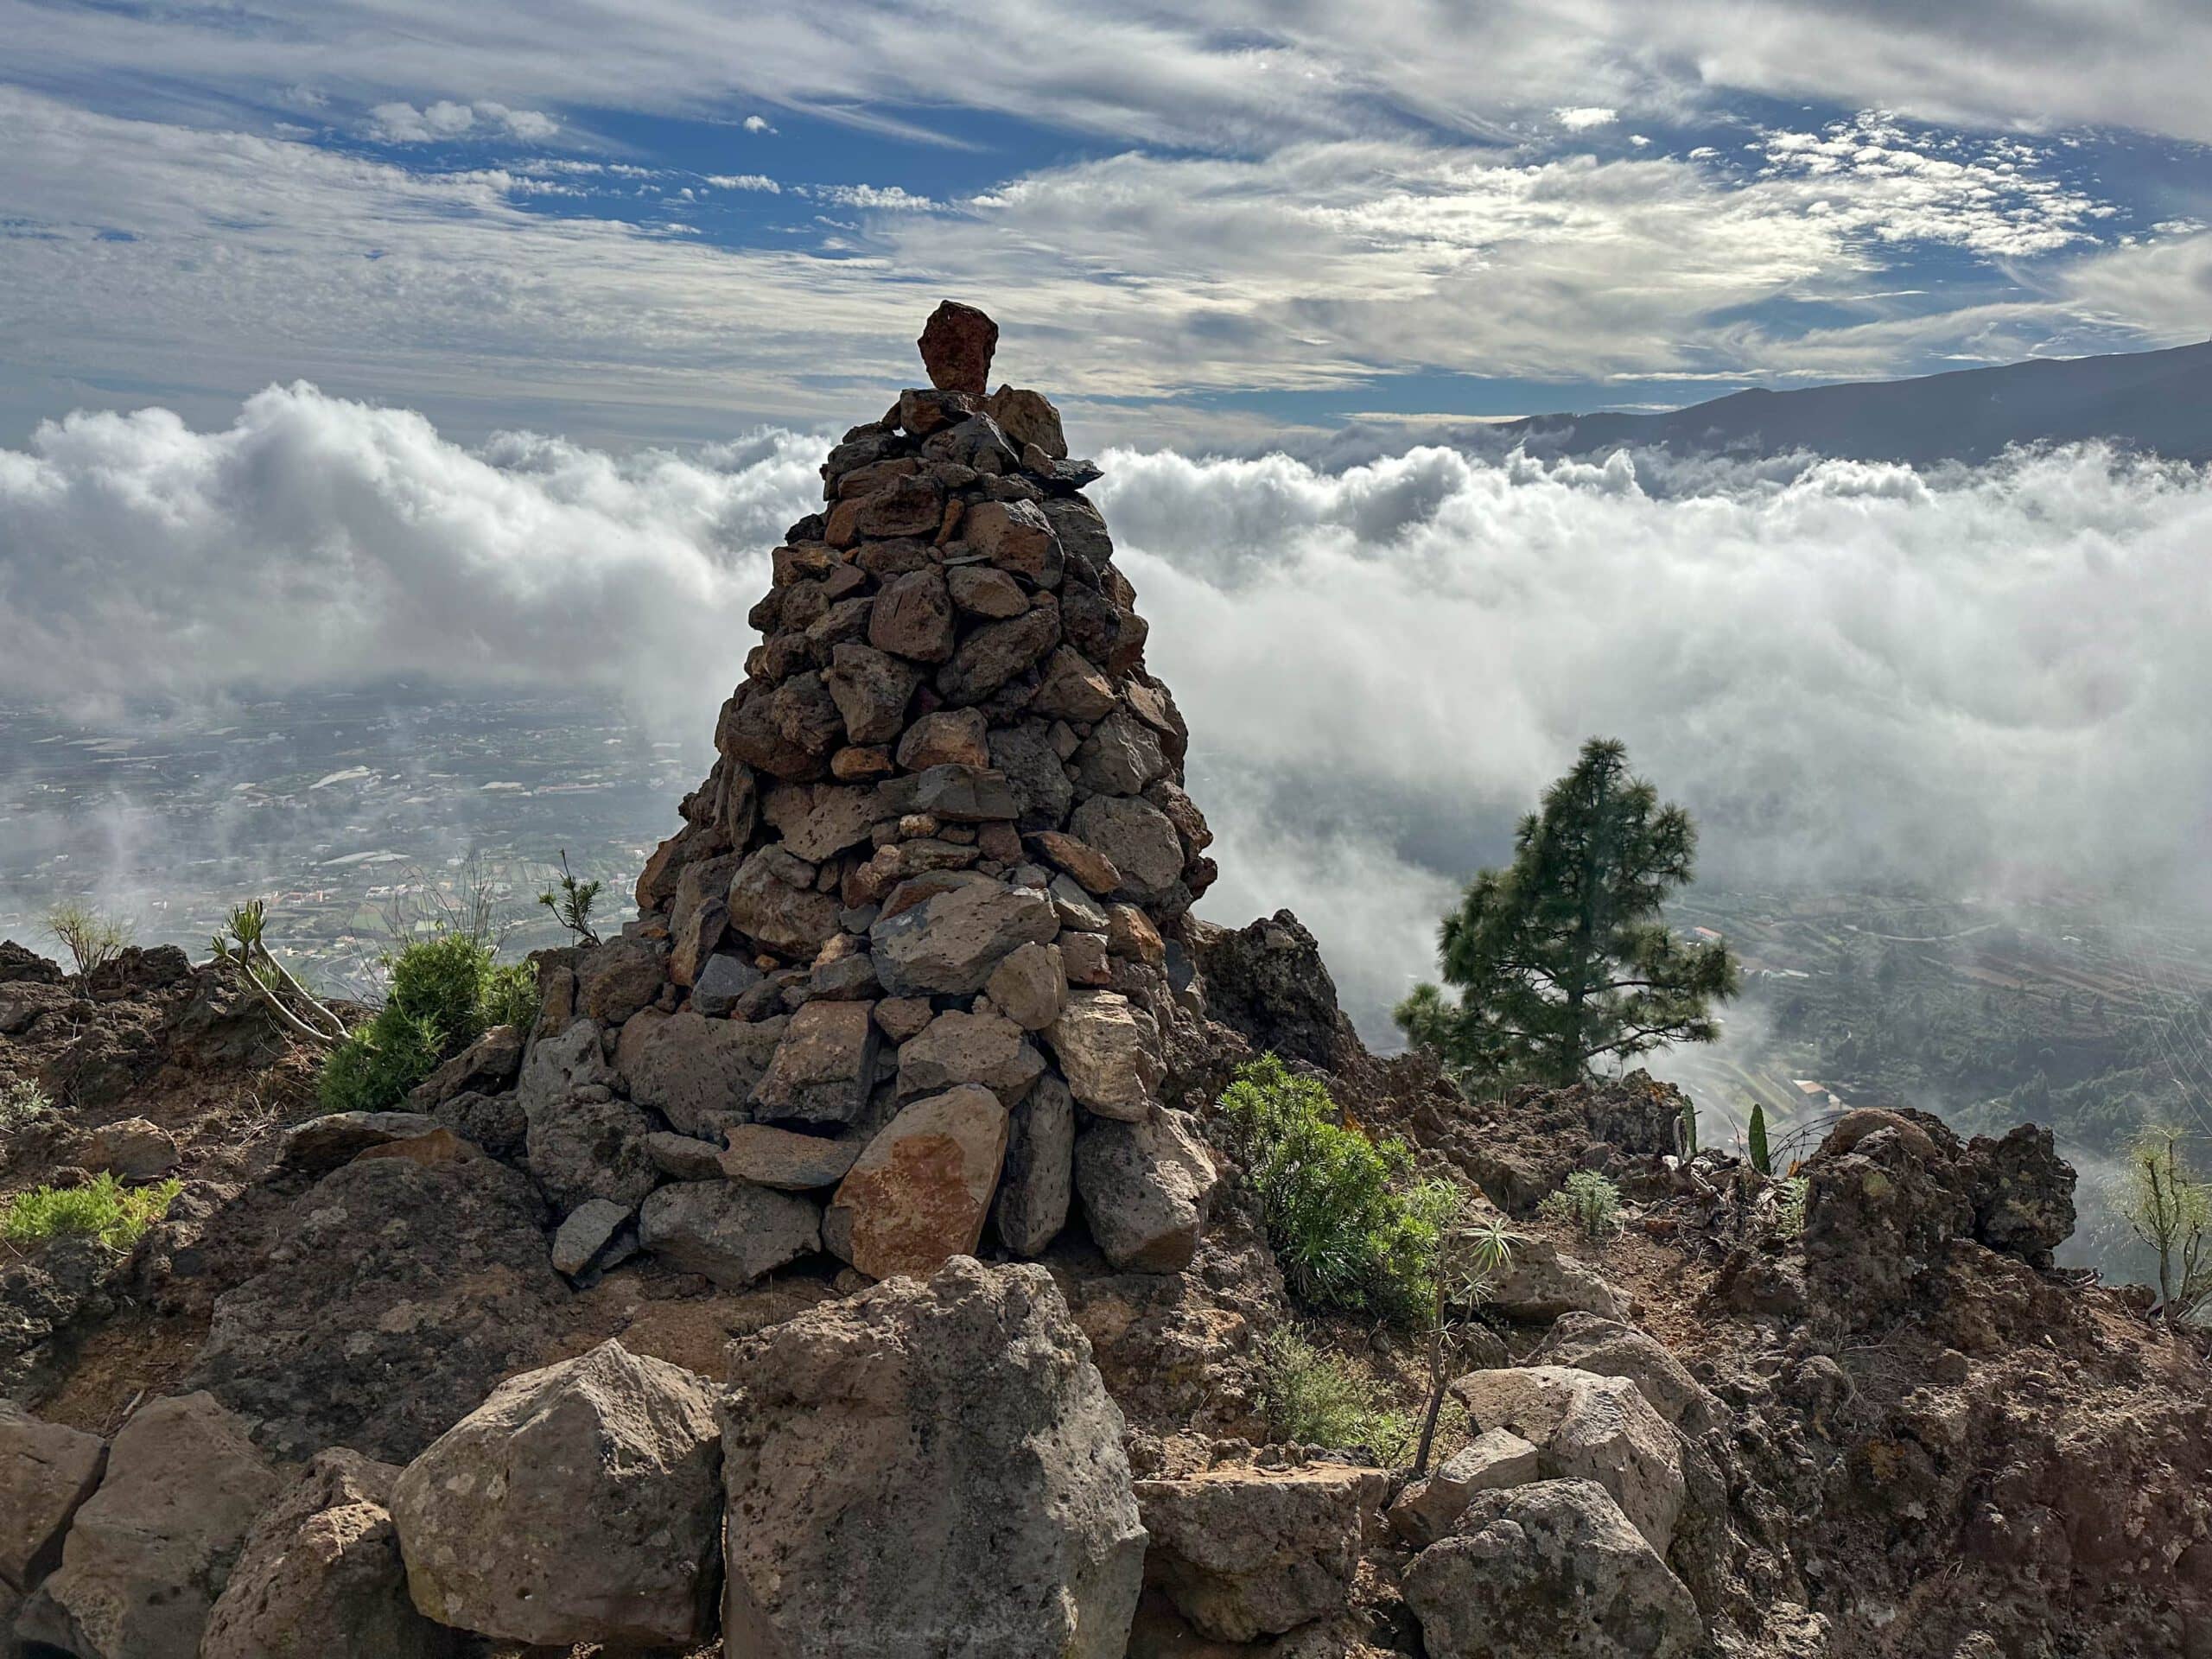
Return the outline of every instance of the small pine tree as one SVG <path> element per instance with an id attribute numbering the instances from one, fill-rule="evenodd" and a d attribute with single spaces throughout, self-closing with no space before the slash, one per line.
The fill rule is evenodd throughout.
<path id="1" fill-rule="evenodd" d="M 1585 744 L 1576 767 L 1545 792 L 1540 810 L 1522 821 L 1510 867 L 1479 872 L 1440 931 L 1442 978 L 1459 992 L 1455 1002 L 1433 984 L 1422 984 L 1395 1012 L 1401 1027 L 1465 1076 L 1532 1078 L 1563 1085 L 1580 1080 L 1600 1058 L 1624 1060 L 1673 1041 L 1713 1041 L 1719 1033 L 1711 1005 L 1737 994 L 1739 969 L 1723 942 L 1683 944 L 1659 919 L 1664 899 L 1693 876 L 1695 827 L 1680 806 L 1661 804 L 1650 785 L 1630 777 L 1624 745 L 1596 738 Z"/>
<path id="2" fill-rule="evenodd" d="M 1752 1107 L 1748 1130 L 1750 1160 L 1754 1169 L 1763 1175 L 1772 1174 L 1767 1127 L 1762 1105 L 1755 1102 Z"/>

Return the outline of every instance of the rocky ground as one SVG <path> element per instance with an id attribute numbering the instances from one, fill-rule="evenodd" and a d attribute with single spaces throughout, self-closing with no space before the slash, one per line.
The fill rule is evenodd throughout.
<path id="1" fill-rule="evenodd" d="M 543 1013 L 454 1055 L 396 1112 L 312 1116 L 312 1065 L 223 969 L 147 950 L 78 983 L 24 950 L 0 944 L 0 1082 L 34 1080 L 54 1103 L 0 1130 L 0 1195 L 96 1179 L 181 1184 L 165 1217 L 127 1254 L 78 1238 L 1 1245 L 0 1650 L 97 1659 L 661 1651 L 753 1655 L 1320 1656 L 2212 1659 L 2212 1377 L 2202 1337 L 2152 1322 L 2145 1299 L 2051 1266 L 2073 1222 L 2072 1176 L 2039 1130 L 1963 1143 L 1930 1116 L 1853 1113 L 1807 1164 L 1802 1227 L 1785 1219 L 1783 1186 L 1720 1155 L 1673 1156 L 1681 1097 L 1645 1077 L 1471 1103 L 1420 1058 L 1376 1058 L 1350 1030 L 1313 939 L 1287 912 L 1232 931 L 1189 913 L 1212 874 L 1204 818 L 1181 791 L 1182 727 L 1051 405 L 1033 391 L 982 393 L 996 329 L 954 307 L 923 338 L 933 384 L 846 437 L 824 467 L 826 511 L 793 527 L 709 776 L 638 884 L 639 916 L 613 939 L 539 956 Z M 1281 1333 L 1300 1327 L 1375 1406 L 1419 1414 L 1430 1365 L 1420 1338 L 1296 1306 L 1268 1249 L 1213 1103 L 1239 1066 L 1265 1052 L 1325 1078 L 1348 1121 L 1409 1141 L 1423 1167 L 1515 1230 L 1513 1267 L 1452 1350 L 1435 1459 L 1419 1481 L 1368 1446 L 1289 1444 L 1274 1434 Z M 1594 1240 L 1537 1211 L 1575 1170 L 1602 1171 L 1624 1195 L 1620 1232 Z"/>

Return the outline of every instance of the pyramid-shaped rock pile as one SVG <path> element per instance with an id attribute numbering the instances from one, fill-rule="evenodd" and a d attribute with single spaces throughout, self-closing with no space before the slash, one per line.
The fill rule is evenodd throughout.
<path id="1" fill-rule="evenodd" d="M 792 525 L 772 558 L 772 588 L 750 614 L 763 637 L 716 728 L 717 763 L 638 881 L 639 920 L 554 984 L 522 1077 L 531 1167 L 572 1212 L 556 1258 L 579 1273 L 639 1245 L 724 1282 L 741 1281 L 820 1247 L 871 1275 L 925 1271 L 991 1237 L 1013 1253 L 1037 1255 L 1063 1230 L 1077 1196 L 1093 1237 L 1117 1267 L 1171 1270 L 1194 1249 L 1215 1174 L 1189 1119 L 1159 1103 L 1170 992 L 1163 936 L 1214 877 L 1205 819 L 1181 787 L 1187 731 L 1167 689 L 1144 669 L 1146 630 L 1099 512 L 1081 494 L 1098 469 L 1068 457 L 1058 410 L 1035 391 L 985 388 L 998 328 L 982 312 L 946 302 L 919 340 L 931 387 L 905 391 L 883 417 L 849 430 L 823 464 L 825 508 Z"/>

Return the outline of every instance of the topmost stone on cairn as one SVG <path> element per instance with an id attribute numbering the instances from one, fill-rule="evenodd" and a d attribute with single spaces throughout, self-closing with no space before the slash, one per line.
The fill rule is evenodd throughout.
<path id="1" fill-rule="evenodd" d="M 917 342 L 931 385 L 939 390 L 965 392 L 980 399 L 987 394 L 988 374 L 1000 333 L 995 321 L 982 310 L 957 302 L 944 300 L 931 315 Z"/>

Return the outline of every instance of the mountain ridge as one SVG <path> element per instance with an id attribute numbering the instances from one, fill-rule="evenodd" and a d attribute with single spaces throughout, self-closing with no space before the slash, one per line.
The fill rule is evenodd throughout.
<path id="1" fill-rule="evenodd" d="M 2103 441 L 2175 461 L 2212 461 L 2212 340 L 2158 351 L 2024 362 L 1894 380 L 1840 383 L 1783 391 L 1755 387 L 1665 413 L 1546 414 L 1496 424 L 1485 440 L 1546 457 L 1587 455 L 1624 448 L 1656 448 L 1681 453 L 1770 455 L 1808 449 L 1837 458 L 1925 464 L 1986 461 L 2012 445 Z"/>

